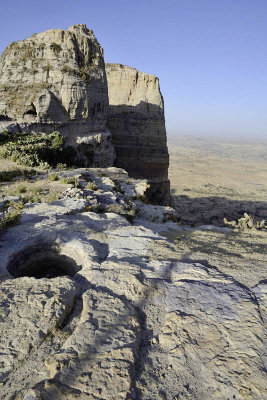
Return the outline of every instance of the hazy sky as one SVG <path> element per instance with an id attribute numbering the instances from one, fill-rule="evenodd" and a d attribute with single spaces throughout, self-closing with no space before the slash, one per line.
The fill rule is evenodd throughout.
<path id="1" fill-rule="evenodd" d="M 0 54 L 10 42 L 23 39 L 35 33 L 54 28 L 66 28 L 72 24 L 85 23 L 93 31 L 104 49 L 105 61 L 110 62 L 119 62 L 158 76 L 165 102 L 166 121 L 169 134 L 180 133 L 235 135 L 258 135 L 267 138 L 267 0 L 92 0 L 1 0 Z"/>

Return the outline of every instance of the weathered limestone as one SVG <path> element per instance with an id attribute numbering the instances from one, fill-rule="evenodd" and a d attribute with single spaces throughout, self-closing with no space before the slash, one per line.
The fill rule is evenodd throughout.
<path id="1" fill-rule="evenodd" d="M 27 131 L 46 132 L 59 131 L 66 137 L 66 144 L 78 147 L 81 153 L 86 155 L 88 151 L 99 151 L 99 147 L 104 156 L 102 166 L 111 166 L 114 158 L 114 151 L 110 139 L 110 133 L 106 126 L 108 107 L 108 100 L 106 76 L 102 49 L 91 30 L 84 25 L 75 25 L 66 30 L 57 29 L 35 34 L 29 38 L 22 41 L 11 43 L 2 55 L 0 66 L 0 130 L 7 129 L 14 131 L 22 130 Z M 104 145 L 101 146 L 103 136 Z"/>
<path id="2" fill-rule="evenodd" d="M 106 70 L 108 83 L 109 101 L 109 112 L 108 125 L 112 133 L 113 141 L 116 151 L 115 165 L 127 170 L 130 176 L 137 178 L 146 178 L 151 186 L 150 189 L 151 199 L 162 204 L 168 204 L 170 201 L 168 174 L 169 156 L 166 141 L 166 135 L 163 99 L 160 91 L 158 78 L 152 75 L 140 72 L 133 68 L 119 64 L 106 64 Z"/>
<path id="3" fill-rule="evenodd" d="M 100 213 L 88 211 L 89 207 L 106 211 L 111 203 L 127 208 L 140 206 L 140 201 L 135 198 L 144 194 L 147 182 L 130 180 L 125 171 L 116 168 L 62 171 L 79 179 L 79 188 L 68 188 L 63 198 L 51 204 L 28 204 L 23 211 L 20 223 L 1 236 L 0 271 L 1 290 L 0 295 L 1 310 L 0 329 L 1 376 L 0 395 L 4 400 L 78 400 L 97 399 L 101 400 L 134 399 L 198 400 L 207 399 L 265 400 L 267 391 L 265 371 L 266 364 L 264 336 L 266 332 L 266 281 L 250 288 L 214 268 L 195 261 L 180 262 L 174 259 L 167 240 L 155 231 L 144 227 L 145 220 L 129 222 L 124 216 L 109 212 Z M 49 251 L 61 257 L 72 259 L 77 271 L 74 276 L 34 279 L 34 274 Z M 158 217 L 160 207 L 147 205 L 143 218 L 150 217 L 154 212 Z M 16 270 L 23 271 L 25 263 L 33 275 L 15 278 Z M 156 224 L 163 230 L 174 229 L 174 222 Z M 158 261 L 157 254 L 165 252 L 172 261 Z M 87 187 L 88 182 L 95 183 L 99 190 L 92 190 Z"/>

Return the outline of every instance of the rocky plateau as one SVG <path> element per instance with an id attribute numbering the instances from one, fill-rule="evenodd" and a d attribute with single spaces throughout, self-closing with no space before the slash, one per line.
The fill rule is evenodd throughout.
<path id="1" fill-rule="evenodd" d="M 266 342 L 266 284 L 263 280 L 252 287 L 246 286 L 231 276 L 199 260 L 183 261 L 175 258 L 175 252 L 166 237 L 169 232 L 187 231 L 193 229 L 173 223 L 174 210 L 169 207 L 155 206 L 143 202 L 148 181 L 130 179 L 124 170 L 112 167 L 107 169 L 81 169 L 60 172 L 78 179 L 79 187 L 67 184 L 60 199 L 50 204 L 36 203 L 25 205 L 19 225 L 9 228 L 1 237 L 1 319 L 0 323 L 1 371 L 1 398 L 6 399 L 181 399 L 266 399 L 266 377 L 264 373 Z M 93 183 L 93 191 L 88 183 Z"/>

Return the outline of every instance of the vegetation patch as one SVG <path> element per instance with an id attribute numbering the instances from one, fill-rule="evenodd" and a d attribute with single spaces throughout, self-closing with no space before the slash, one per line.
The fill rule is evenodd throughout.
<path id="1" fill-rule="evenodd" d="M 53 173 L 49 174 L 49 177 L 48 177 L 50 181 L 55 181 L 59 180 L 59 177 L 57 173 Z"/>
<path id="2" fill-rule="evenodd" d="M 264 220 L 259 221 L 255 221 L 254 218 L 246 213 L 244 213 L 244 217 L 241 218 L 236 221 L 228 221 L 225 217 L 223 220 L 225 226 L 227 226 L 231 227 L 235 229 L 235 231 L 240 230 L 249 229 L 253 229 L 266 230 L 267 228 L 266 221 Z"/>
<path id="3" fill-rule="evenodd" d="M 57 54 L 59 54 L 61 51 L 62 50 L 61 45 L 57 44 L 58 43 L 53 42 L 50 47 L 51 47 L 51 48 L 53 51 L 54 52 Z"/>
<path id="4" fill-rule="evenodd" d="M 2 230 L 9 226 L 11 226 L 17 224 L 19 221 L 21 216 L 21 212 L 24 207 L 24 203 L 20 201 L 21 202 L 14 203 L 16 202 L 11 202 L 7 205 L 9 205 L 8 211 L 4 212 L 4 216 L 1 218 L 0 223 L 0 229 Z"/>
<path id="5" fill-rule="evenodd" d="M 17 185 L 13 185 L 4 195 L 11 196 L 18 196 L 20 201 L 24 204 L 29 203 L 51 203 L 59 198 L 60 193 L 54 190 L 55 189 L 50 190 L 49 187 L 43 185 L 43 181 L 37 181 L 37 185 L 33 184 L 27 184 L 21 183 Z M 7 202 L 5 208 L 10 205 Z"/>
<path id="6" fill-rule="evenodd" d="M 95 182 L 88 182 L 87 187 L 86 185 L 86 189 L 92 190 L 94 191 L 98 190 L 98 186 L 97 185 Z"/>
<path id="7" fill-rule="evenodd" d="M 23 165 L 31 167 L 39 167 L 46 168 L 55 167 L 59 163 L 64 164 L 70 167 L 74 165 L 77 160 L 77 151 L 72 147 L 68 146 L 64 146 L 64 140 L 62 135 L 58 132 L 54 132 L 50 134 L 20 133 L 13 134 L 9 132 L 4 132 L 0 134 L 0 157 L 9 159 Z"/>
<path id="8" fill-rule="evenodd" d="M 88 82 L 90 75 L 91 71 L 93 70 L 95 66 L 94 63 L 95 57 L 95 53 L 92 51 L 91 50 L 89 57 L 89 63 L 86 63 L 85 60 L 80 60 L 79 65 L 79 73 L 82 80 L 86 83 Z"/>
<path id="9" fill-rule="evenodd" d="M 125 217 L 129 222 L 133 222 L 134 219 L 136 215 L 136 211 L 133 209 L 128 209 L 119 204 L 114 204 L 116 203 L 109 205 L 105 208 L 105 212 L 110 213 L 114 213 Z"/>
<path id="10" fill-rule="evenodd" d="M 115 179 L 114 181 L 113 179 L 113 181 L 115 185 L 114 189 L 112 190 L 118 193 L 125 194 L 125 192 L 122 188 L 119 181 Z"/>
<path id="11" fill-rule="evenodd" d="M 0 172 L 0 182 L 9 182 L 14 180 L 14 179 L 19 177 L 30 178 L 35 175 L 37 175 L 37 171 L 33 169 L 28 170 L 24 169 L 25 170 L 19 169 L 13 169 L 15 170 L 1 171 Z"/>
<path id="12" fill-rule="evenodd" d="M 61 170 L 67 169 L 67 165 L 62 163 L 60 163 L 56 165 L 56 169 L 60 171 Z"/>
<path id="13" fill-rule="evenodd" d="M 65 184 L 71 184 L 75 186 L 73 187 L 77 188 L 79 185 L 79 180 L 75 177 L 66 177 L 61 179 L 60 178 L 60 183 Z"/>

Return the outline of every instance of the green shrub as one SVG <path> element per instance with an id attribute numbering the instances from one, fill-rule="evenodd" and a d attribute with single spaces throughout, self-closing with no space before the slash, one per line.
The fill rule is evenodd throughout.
<path id="1" fill-rule="evenodd" d="M 36 195 L 40 194 L 41 188 L 37 186 L 33 186 L 35 187 L 32 187 L 30 191 L 35 195 Z"/>
<path id="2" fill-rule="evenodd" d="M 61 179 L 60 178 L 60 183 L 65 184 L 73 184 L 76 189 L 79 185 L 79 182 L 77 178 L 73 177 L 66 177 Z"/>
<path id="3" fill-rule="evenodd" d="M 51 47 L 52 50 L 57 54 L 59 54 L 61 50 L 62 50 L 61 45 L 57 44 L 58 43 L 53 42 L 50 47 Z"/>
<path id="4" fill-rule="evenodd" d="M 97 184 L 94 182 L 88 182 L 87 187 L 86 185 L 86 189 L 87 189 L 91 190 L 96 191 L 98 188 Z"/>
<path id="5" fill-rule="evenodd" d="M 126 194 L 125 193 L 121 186 L 119 181 L 118 180 L 114 180 L 115 187 L 114 187 L 113 191 L 115 191 L 122 194 Z"/>
<path id="6" fill-rule="evenodd" d="M 42 202 L 51 203 L 59 199 L 59 195 L 57 193 L 53 192 L 49 193 L 43 200 L 45 200 Z"/>
<path id="7" fill-rule="evenodd" d="M 63 136 L 59 134 L 58 134 L 54 136 L 52 140 L 52 147 L 56 148 L 60 148 L 62 147 L 64 143 Z"/>
<path id="8" fill-rule="evenodd" d="M 4 216 L 0 221 L 0 229 L 3 229 L 7 227 L 8 226 L 14 225 L 19 222 L 21 215 L 21 210 L 23 209 L 24 205 L 24 203 L 20 201 L 21 202 L 16 203 L 12 202 L 8 203 L 9 207 L 12 207 L 12 210 L 10 211 L 5 212 Z"/>
<path id="9" fill-rule="evenodd" d="M 56 165 L 56 168 L 59 170 L 63 170 L 67 168 L 67 165 L 62 163 L 60 163 Z"/>
<path id="10" fill-rule="evenodd" d="M 20 184 L 17 188 L 17 192 L 20 193 L 25 193 L 27 189 L 26 185 L 24 184 Z"/>
<path id="11" fill-rule="evenodd" d="M 49 180 L 51 181 L 55 181 L 59 180 L 59 177 L 57 173 L 53 173 L 49 174 Z"/>
<path id="12" fill-rule="evenodd" d="M 15 178 L 20 177 L 30 178 L 38 173 L 37 172 L 37 171 L 33 169 L 29 170 L 13 169 L 15 170 L 4 171 L 0 171 L 0 182 L 6 182 L 13 181 Z"/>
<path id="13" fill-rule="evenodd" d="M 75 149 L 71 147 L 64 147 L 64 140 L 62 135 L 58 132 L 54 132 L 50 134 L 20 133 L 14 134 L 8 132 L 0 133 L 0 157 L 6 158 L 24 165 L 32 167 L 41 167 L 47 169 L 60 163 L 70 166 L 74 165 L 77 157 L 77 154 Z"/>

